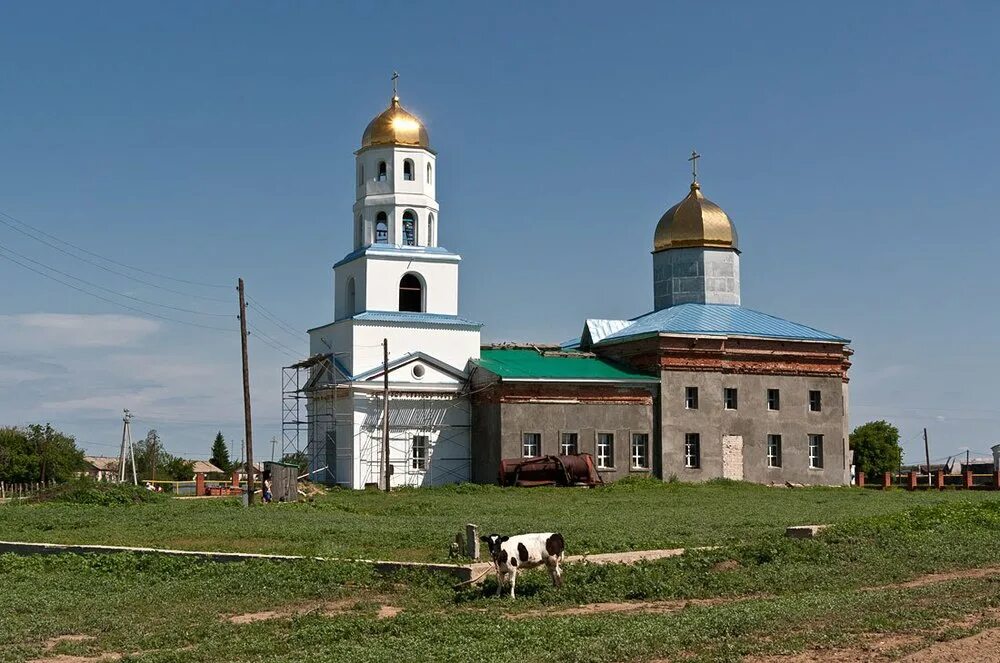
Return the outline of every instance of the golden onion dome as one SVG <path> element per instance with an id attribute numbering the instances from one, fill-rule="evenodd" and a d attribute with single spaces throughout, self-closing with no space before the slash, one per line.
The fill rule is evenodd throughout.
<path id="1" fill-rule="evenodd" d="M 661 218 L 657 225 L 654 237 L 654 252 L 668 249 L 690 247 L 728 248 L 739 251 L 737 231 L 729 216 L 717 205 L 704 197 L 697 182 L 693 182 L 689 194 L 679 203 L 670 208 Z"/>
<path id="2" fill-rule="evenodd" d="M 400 105 L 398 96 L 394 95 L 389 107 L 370 122 L 364 132 L 361 144 L 361 149 L 381 145 L 398 145 L 424 148 L 429 150 L 429 138 L 425 127 L 416 117 L 407 111 Z"/>

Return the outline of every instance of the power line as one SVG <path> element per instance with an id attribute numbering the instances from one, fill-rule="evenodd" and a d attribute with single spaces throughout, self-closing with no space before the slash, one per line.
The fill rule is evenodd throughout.
<path id="1" fill-rule="evenodd" d="M 111 294 L 145 304 L 164 308 L 186 313 L 214 317 L 231 317 L 232 314 L 215 313 L 200 311 L 159 303 L 141 298 L 136 297 L 113 290 L 52 267 L 46 264 L 19 253 L 1 244 L 0 245 L 0 251 L 6 251 L 22 259 L 71 279 L 75 280 Z"/>
<path id="2" fill-rule="evenodd" d="M 251 305 L 258 310 L 261 314 L 292 335 L 301 339 L 301 330 L 296 329 L 293 325 L 287 323 L 264 307 L 253 298 L 248 296 L 247 298 Z"/>
<path id="3" fill-rule="evenodd" d="M 0 210 L 0 215 L 18 224 L 29 228 L 35 232 L 84 253 L 116 265 L 155 277 L 196 286 L 227 289 L 232 286 L 226 285 L 214 284 L 178 278 L 150 271 L 120 262 L 88 250 L 59 238 Z M 2 223 L 30 237 L 31 235 L 7 222 L 0 219 Z M 33 237 L 37 241 L 44 241 L 37 238 Z M 136 278 L 128 275 L 122 275 L 131 278 Z M 162 287 L 151 283 L 155 287 Z M 74 255 L 80 260 L 84 259 Z M 57 247 L 52 247 L 61 250 Z"/>
<path id="4" fill-rule="evenodd" d="M 254 332 L 250 335 L 256 337 L 260 340 L 266 341 L 276 349 L 281 348 L 287 351 L 293 356 L 300 359 L 303 354 L 296 352 L 296 350 L 284 344 L 263 332 L 253 325 L 248 323 L 248 327 Z"/>
<path id="5" fill-rule="evenodd" d="M 12 257 L 0 253 L 1 257 L 28 270 L 82 293 L 96 298 L 111 304 L 117 306 L 146 315 L 165 320 L 177 323 L 195 327 L 230 333 L 235 330 L 230 329 L 186 321 L 159 314 L 118 302 L 98 294 L 89 291 L 55 277 L 23 263 Z"/>

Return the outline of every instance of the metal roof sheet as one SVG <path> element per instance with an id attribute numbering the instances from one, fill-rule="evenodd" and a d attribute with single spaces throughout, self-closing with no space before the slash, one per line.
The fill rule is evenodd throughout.
<path id="1" fill-rule="evenodd" d="M 585 353 L 566 352 L 546 355 L 534 349 L 526 349 L 487 348 L 481 350 L 481 357 L 473 363 L 503 378 L 510 379 L 527 379 L 569 381 L 620 381 L 659 382 L 657 377 L 629 369 Z"/>
<path id="2" fill-rule="evenodd" d="M 352 319 L 356 321 L 378 322 L 402 324 L 423 324 L 444 325 L 474 329 L 482 328 L 482 323 L 474 321 L 455 315 L 450 315 L 414 312 L 386 311 L 366 311 L 355 315 Z"/>
<path id="3" fill-rule="evenodd" d="M 822 341 L 848 343 L 848 339 L 767 314 L 735 305 L 686 303 L 659 310 L 636 318 L 628 327 L 604 338 L 600 343 L 605 343 L 642 335 L 657 334 L 731 335 L 798 340 Z"/>
<path id="4" fill-rule="evenodd" d="M 441 247 L 398 245 L 375 243 L 356 249 L 334 264 L 334 268 L 350 262 L 362 256 L 378 256 L 400 258 L 434 259 L 439 261 L 460 262 L 461 256 Z"/>

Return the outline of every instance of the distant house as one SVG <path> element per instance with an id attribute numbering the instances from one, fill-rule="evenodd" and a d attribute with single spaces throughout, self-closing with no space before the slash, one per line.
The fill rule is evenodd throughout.
<path id="1" fill-rule="evenodd" d="M 209 461 L 203 460 L 189 460 L 192 464 L 194 473 L 197 474 L 202 473 L 207 475 L 210 474 L 223 474 L 224 470 L 216 466 Z"/>
<path id="2" fill-rule="evenodd" d="M 81 472 L 81 476 L 86 476 L 99 481 L 118 481 L 119 474 L 117 457 L 95 456 L 84 456 L 84 460 L 86 465 L 85 469 Z"/>

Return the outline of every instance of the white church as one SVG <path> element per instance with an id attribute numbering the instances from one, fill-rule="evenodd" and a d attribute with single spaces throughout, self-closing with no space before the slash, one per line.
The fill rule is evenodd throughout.
<path id="1" fill-rule="evenodd" d="M 438 245 L 439 207 L 436 198 L 436 153 L 431 149 L 426 129 L 418 119 L 403 109 L 395 93 L 388 108 L 369 122 L 356 155 L 356 201 L 353 208 L 354 250 L 334 265 L 334 322 L 310 330 L 310 355 L 331 357 L 314 376 L 309 389 L 311 464 L 329 469 L 322 474 L 337 485 L 356 488 L 382 483 L 383 392 L 385 379 L 383 340 L 388 346 L 391 486 L 442 484 L 470 479 L 470 407 L 462 393 L 467 377 L 464 370 L 470 358 L 479 358 L 481 324 L 461 317 L 458 310 L 459 255 Z"/>
<path id="2" fill-rule="evenodd" d="M 851 456 L 847 438 L 848 375 L 852 352 L 848 339 L 742 306 L 740 293 L 741 255 L 736 227 L 729 215 L 702 194 L 695 169 L 688 194 L 656 223 L 652 246 L 652 309 L 627 320 L 590 319 L 582 322 L 579 339 L 558 345 L 537 344 L 480 346 L 481 323 L 461 317 L 458 306 L 460 256 L 439 245 L 440 212 L 436 197 L 436 156 L 422 122 L 402 108 L 395 91 L 388 107 L 366 126 L 356 158 L 356 199 L 353 209 L 353 250 L 335 264 L 333 322 L 310 330 L 310 358 L 289 369 L 310 371 L 304 385 L 295 377 L 294 396 L 307 399 L 308 459 L 314 480 L 357 489 L 385 485 L 384 435 L 387 430 L 390 487 L 495 481 L 502 460 L 589 453 L 602 481 L 640 474 L 693 481 L 727 478 L 765 483 L 844 484 L 850 479 Z"/>

